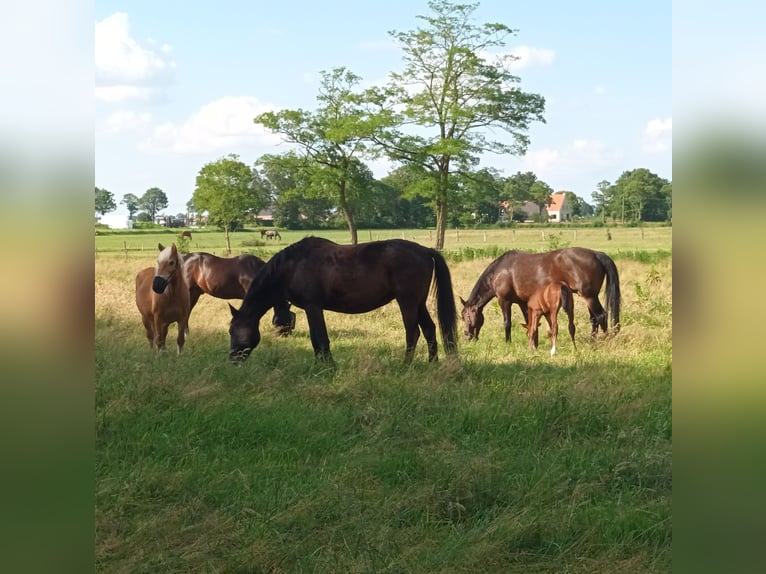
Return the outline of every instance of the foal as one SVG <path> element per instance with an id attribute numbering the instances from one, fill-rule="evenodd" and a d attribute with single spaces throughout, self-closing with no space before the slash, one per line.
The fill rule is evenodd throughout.
<path id="1" fill-rule="evenodd" d="M 139 272 L 136 277 L 136 304 L 141 314 L 150 348 L 155 348 L 159 351 L 164 349 L 169 325 L 175 322 L 178 327 L 177 349 L 179 355 L 182 350 L 188 330 L 188 322 L 190 311 L 190 298 L 189 289 L 184 277 L 183 268 L 183 257 L 178 253 L 175 243 L 166 248 L 161 244 L 157 244 L 160 251 L 155 268 L 149 267 Z"/>
<path id="2" fill-rule="evenodd" d="M 572 290 L 564 283 L 550 283 L 536 291 L 527 302 L 528 318 L 526 325 L 530 348 L 537 348 L 537 334 L 541 317 L 545 317 L 549 327 L 548 335 L 551 339 L 551 356 L 555 355 L 558 329 L 557 315 L 559 308 L 563 308 L 568 317 L 568 331 L 576 351 L 575 336 L 575 327 L 573 319 L 574 306 Z"/>

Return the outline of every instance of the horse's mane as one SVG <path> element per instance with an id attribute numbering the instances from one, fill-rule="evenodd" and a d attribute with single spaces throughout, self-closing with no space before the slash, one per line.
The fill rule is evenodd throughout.
<path id="1" fill-rule="evenodd" d="M 477 280 L 469 296 L 468 301 L 469 303 L 473 303 L 478 299 L 480 290 L 486 286 L 498 267 L 508 256 L 512 256 L 520 252 L 517 250 L 511 250 L 504 253 L 491 262 L 482 273 Z"/>

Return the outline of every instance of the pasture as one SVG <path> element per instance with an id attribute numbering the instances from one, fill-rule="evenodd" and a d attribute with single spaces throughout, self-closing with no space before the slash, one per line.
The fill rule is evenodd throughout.
<path id="1" fill-rule="evenodd" d="M 575 295 L 576 350 L 561 332 L 554 357 L 542 326 L 539 350 L 529 350 L 519 307 L 512 307 L 512 343 L 505 343 L 501 312 L 494 301 L 487 305 L 480 341 L 466 342 L 460 329 L 459 360 L 448 360 L 439 340 L 439 362 L 429 365 L 421 337 L 413 363 L 405 366 L 401 316 L 395 303 L 363 315 L 325 314 L 336 370 L 314 361 L 304 313 L 298 308 L 294 335 L 281 339 L 264 327 L 262 342 L 243 365 L 228 363 L 228 302 L 203 295 L 191 314 L 184 354 L 150 352 L 134 300 L 134 274 L 155 261 L 157 240 L 169 245 L 174 234 L 104 234 L 96 237 L 96 569 L 101 572 L 272 572 L 485 572 L 668 572 L 671 564 L 671 453 L 672 289 L 671 228 L 610 228 L 576 230 L 534 229 L 448 232 L 445 249 L 456 296 L 466 296 L 492 257 L 485 253 L 515 248 L 536 251 L 575 244 L 605 251 L 618 264 L 623 300 L 620 333 L 591 340 L 585 301 Z M 283 239 L 249 247 L 259 232 L 234 233 L 231 247 L 267 259 L 277 250 L 311 233 L 347 243 L 347 232 L 280 232 Z M 359 241 L 401 237 L 432 246 L 428 231 L 364 231 Z M 223 234 L 194 230 L 190 248 L 223 254 Z"/>

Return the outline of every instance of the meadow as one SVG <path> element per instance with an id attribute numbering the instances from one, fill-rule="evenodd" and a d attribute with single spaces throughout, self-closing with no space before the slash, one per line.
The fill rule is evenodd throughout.
<path id="1" fill-rule="evenodd" d="M 539 350 L 529 350 L 518 307 L 513 308 L 512 343 L 505 343 L 500 311 L 494 300 L 485 309 L 486 320 L 479 342 L 460 341 L 458 360 L 447 360 L 440 345 L 440 361 L 429 365 L 422 337 L 413 364 L 403 365 L 404 332 L 395 303 L 363 315 L 326 314 L 336 370 L 314 362 L 304 313 L 298 308 L 295 334 L 279 339 L 262 323 L 263 339 L 248 361 L 238 366 L 228 364 L 228 302 L 203 296 L 190 317 L 190 332 L 182 356 L 175 355 L 175 327 L 171 327 L 169 351 L 159 355 L 150 352 L 134 301 L 134 274 L 155 261 L 157 242 L 172 243 L 177 233 L 106 233 L 95 236 L 96 318 L 96 569 L 101 572 L 167 572 L 294 573 L 313 572 L 502 573 L 668 572 L 671 564 L 672 229 L 650 227 L 606 228 L 449 231 L 444 245 L 456 295 L 465 297 L 494 255 L 513 248 L 537 251 L 575 244 L 605 251 L 616 260 L 623 297 L 621 332 L 592 340 L 585 302 L 576 296 L 577 352 L 572 349 L 563 318 L 555 357 L 542 327 Z M 258 242 L 260 234 L 245 231 L 232 236 L 232 248 L 268 259 L 276 250 L 311 233 L 347 243 L 348 232 L 282 232 L 282 242 Z M 432 246 L 428 230 L 360 231 L 360 241 L 400 236 Z M 194 230 L 190 248 L 223 254 L 223 234 Z"/>

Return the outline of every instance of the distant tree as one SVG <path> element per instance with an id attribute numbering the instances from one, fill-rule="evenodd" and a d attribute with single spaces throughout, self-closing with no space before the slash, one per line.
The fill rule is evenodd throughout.
<path id="1" fill-rule="evenodd" d="M 571 207 L 571 212 L 574 217 L 587 217 L 593 215 L 593 207 L 590 205 L 582 198 L 573 192 L 564 190 L 563 192 L 567 197 L 568 202 Z"/>
<path id="2" fill-rule="evenodd" d="M 596 213 L 601 215 L 602 221 L 606 223 L 607 206 L 609 199 L 611 183 L 605 180 L 601 180 L 597 185 L 597 191 L 592 192 L 592 196 L 597 205 L 597 209 Z"/>
<path id="3" fill-rule="evenodd" d="M 128 212 L 128 219 L 133 221 L 135 214 L 140 210 L 140 199 L 135 195 L 131 193 L 126 193 L 123 197 L 120 203 L 125 205 Z"/>
<path id="4" fill-rule="evenodd" d="M 157 215 L 160 211 L 168 206 L 168 200 L 166 194 L 159 188 L 153 187 L 146 190 L 139 200 L 139 207 L 151 217 L 151 221 L 154 222 Z"/>
<path id="5" fill-rule="evenodd" d="M 541 221 L 546 221 L 548 220 L 543 211 L 551 204 L 552 200 L 551 196 L 554 190 L 545 182 L 538 180 L 534 182 L 530 188 L 531 197 L 531 201 L 539 207 L 538 218 Z"/>
<path id="6" fill-rule="evenodd" d="M 532 186 L 537 180 L 536 175 L 530 171 L 525 172 L 518 172 L 505 180 L 503 192 L 500 198 L 508 203 L 508 211 L 512 213 L 522 206 L 526 201 L 532 201 Z"/>
<path id="7" fill-rule="evenodd" d="M 114 211 L 117 207 L 112 193 L 105 189 L 95 187 L 95 212 L 98 213 L 102 216 L 109 212 Z"/>
<path id="8" fill-rule="evenodd" d="M 223 228 L 227 247 L 227 253 L 231 253 L 230 231 L 243 223 L 247 215 L 255 214 L 269 204 L 269 198 L 255 188 L 253 172 L 247 165 L 239 160 L 239 155 L 230 154 L 225 157 L 205 165 L 200 170 L 196 179 L 196 186 L 192 200 L 197 209 L 208 212 L 208 222 Z"/>
<path id="9" fill-rule="evenodd" d="M 644 167 L 623 172 L 609 190 L 611 207 L 613 212 L 619 211 L 621 220 L 630 222 L 647 221 L 664 221 L 668 219 L 669 207 L 667 197 L 667 186 L 669 182 Z"/>
<path id="10" fill-rule="evenodd" d="M 351 236 L 351 244 L 358 243 L 353 196 L 365 193 L 373 176 L 359 158 L 367 151 L 365 143 L 369 138 L 369 125 L 363 121 L 364 111 L 352 89 L 362 79 L 343 68 L 336 68 L 329 72 L 320 72 L 322 77 L 317 98 L 319 105 L 313 113 L 300 109 L 264 113 L 254 118 L 255 122 L 282 136 L 285 141 L 297 145 L 305 157 L 317 166 L 312 173 L 315 196 L 321 195 L 331 200 L 343 216 Z"/>
<path id="11" fill-rule="evenodd" d="M 409 31 L 389 33 L 403 50 L 404 68 L 401 73 L 392 73 L 387 87 L 368 91 L 368 101 L 379 106 L 380 112 L 370 119 L 376 127 L 376 140 L 391 160 L 404 163 L 414 163 L 432 173 L 432 198 L 436 220 L 436 249 L 443 249 L 451 192 L 456 188 L 449 183 L 452 172 L 470 172 L 484 152 L 523 155 L 529 143 L 528 128 L 533 121 L 544 121 L 544 97 L 522 91 L 519 86 L 520 79 L 511 73 L 510 67 L 517 58 L 509 53 L 489 55 L 494 49 L 505 45 L 505 39 L 517 32 L 501 23 L 476 24 L 471 20 L 478 4 L 453 4 L 446 0 L 429 0 L 430 15 L 417 17 L 426 25 Z M 500 129 L 511 137 L 503 139 L 491 139 Z"/>
<path id="12" fill-rule="evenodd" d="M 494 169 L 484 168 L 475 172 L 456 174 L 455 179 L 460 191 L 455 199 L 454 219 L 463 226 L 467 226 L 487 224 L 492 224 L 498 221 L 500 213 L 500 198 L 503 193 L 504 181 Z"/>

